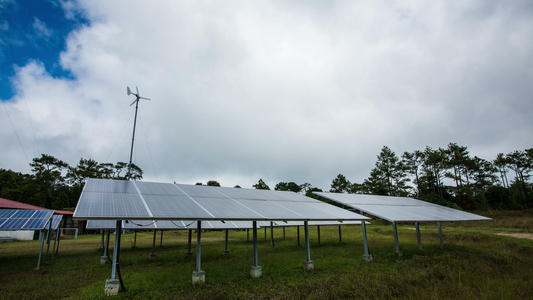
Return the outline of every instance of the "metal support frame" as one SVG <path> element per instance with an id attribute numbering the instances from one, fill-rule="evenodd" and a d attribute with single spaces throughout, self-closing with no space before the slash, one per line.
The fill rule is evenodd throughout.
<path id="1" fill-rule="evenodd" d="M 273 249 L 275 245 L 274 244 L 274 240 L 273 227 L 273 223 L 271 220 L 270 225 L 270 245 L 272 249 Z"/>
<path id="2" fill-rule="evenodd" d="M 188 251 L 187 255 L 190 257 L 192 254 L 191 250 L 192 238 L 192 229 L 189 229 L 188 232 Z"/>
<path id="3" fill-rule="evenodd" d="M 441 222 L 437 222 L 439 234 L 440 242 L 442 248 L 444 245 L 442 230 Z"/>
<path id="4" fill-rule="evenodd" d="M 39 255 L 36 270 L 39 270 L 40 268 L 41 261 L 45 238 L 43 232 L 45 230 L 41 230 L 40 233 L 40 237 L 41 243 Z"/>
<path id="5" fill-rule="evenodd" d="M 46 240 L 47 238 L 47 249 L 45 257 L 45 264 L 48 264 L 48 256 L 49 252 L 52 229 L 52 218 L 50 218 L 49 225 L 47 231 Z"/>
<path id="6" fill-rule="evenodd" d="M 101 237 L 101 242 L 99 250 L 103 250 L 104 246 L 104 234 L 105 230 L 103 228 L 101 231 L 102 236 Z"/>
<path id="7" fill-rule="evenodd" d="M 162 247 L 163 241 L 163 230 L 160 230 L 160 247 Z"/>
<path id="8" fill-rule="evenodd" d="M 364 252 L 363 259 L 370 261 L 372 260 L 372 257 L 370 253 L 367 238 L 366 223 L 365 221 L 361 221 L 363 235 L 364 247 Z"/>
<path id="9" fill-rule="evenodd" d="M 402 254 L 399 247 L 398 234 L 397 230 L 397 226 L 395 222 L 392 222 L 393 229 L 393 233 L 395 242 L 395 247 L 397 255 L 398 254 Z"/>
<path id="10" fill-rule="evenodd" d="M 309 234 L 308 225 L 308 221 L 304 221 L 304 225 L 305 243 L 306 257 L 306 261 L 311 261 L 310 254 L 310 249 Z"/>
<path id="11" fill-rule="evenodd" d="M 155 228 L 154 231 L 153 240 L 152 251 L 150 255 L 150 259 L 154 260 L 156 256 L 155 251 L 156 239 L 157 231 Z"/>
<path id="12" fill-rule="evenodd" d="M 318 241 L 318 245 L 321 245 L 321 241 L 320 230 L 320 225 L 317 226 Z"/>
<path id="13" fill-rule="evenodd" d="M 225 231 L 224 229 L 225 235 L 225 248 L 224 252 L 225 254 L 229 253 L 228 246 L 228 229 L 226 229 Z"/>
<path id="14" fill-rule="evenodd" d="M 137 247 L 136 246 L 137 235 L 137 231 L 134 231 L 134 241 L 133 248 Z"/>
<path id="15" fill-rule="evenodd" d="M 314 263 L 315 262 L 311 261 L 310 252 L 309 230 L 308 221 L 304 221 L 305 242 L 306 256 L 306 261 L 304 261 L 303 266 L 304 266 L 304 270 L 313 270 L 314 268 Z"/>
<path id="16" fill-rule="evenodd" d="M 415 222 L 416 233 L 418 245 L 419 250 L 422 250 L 421 237 L 420 233 L 419 222 Z"/>
<path id="17" fill-rule="evenodd" d="M 286 238 L 286 229 L 287 228 L 283 227 L 283 240 L 287 239 Z"/>
<path id="18" fill-rule="evenodd" d="M 56 245 L 58 245 L 59 230 L 57 229 L 55 229 L 55 236 L 56 234 L 54 241 L 53 249 L 51 258 L 53 259 L 56 252 Z"/>
<path id="19" fill-rule="evenodd" d="M 267 228 L 265 225 L 264 230 L 264 240 L 266 243 L 267 239 Z"/>
<path id="20" fill-rule="evenodd" d="M 338 225 L 339 239 L 339 243 L 342 243 L 342 232 L 341 225 Z"/>
<path id="21" fill-rule="evenodd" d="M 120 258 L 120 246 L 122 227 L 122 220 L 117 220 L 116 222 L 114 248 L 113 255 L 112 270 L 111 279 L 106 280 L 105 291 L 107 295 L 117 295 L 119 291 L 119 286 L 124 291 L 126 291 L 121 275 L 119 262 Z M 118 273 L 118 280 L 115 278 Z"/>
<path id="22" fill-rule="evenodd" d="M 197 236 L 196 255 L 196 272 L 202 272 L 201 269 L 201 221 L 197 221 Z"/>
<path id="23" fill-rule="evenodd" d="M 297 228 L 297 239 L 298 247 L 300 247 L 300 226 L 296 226 Z"/>
<path id="24" fill-rule="evenodd" d="M 257 221 L 253 221 L 253 267 L 258 267 L 258 255 L 257 238 Z"/>

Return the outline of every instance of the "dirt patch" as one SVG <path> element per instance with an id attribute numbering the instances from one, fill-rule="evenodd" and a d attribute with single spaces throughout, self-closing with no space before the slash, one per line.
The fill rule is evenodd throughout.
<path id="1" fill-rule="evenodd" d="M 509 236 L 510 236 L 518 238 L 524 238 L 533 240 L 533 233 L 499 233 L 496 235 Z"/>

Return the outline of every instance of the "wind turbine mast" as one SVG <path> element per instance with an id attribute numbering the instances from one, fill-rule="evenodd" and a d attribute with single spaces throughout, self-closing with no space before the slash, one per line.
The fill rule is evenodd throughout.
<path id="1" fill-rule="evenodd" d="M 131 92 L 130 88 L 128 86 L 127 89 L 127 94 L 128 96 L 132 94 L 136 96 L 136 98 L 130 105 L 131 107 L 134 103 L 136 104 L 135 109 L 135 115 L 134 122 L 132 139 L 130 155 L 127 174 L 125 179 L 130 180 L 131 176 L 132 157 L 133 153 L 134 145 L 134 141 L 136 128 L 136 124 L 138 108 L 139 100 L 142 99 L 147 100 L 151 100 L 151 99 L 143 97 L 140 96 L 139 91 L 137 86 L 136 89 L 136 93 Z"/>

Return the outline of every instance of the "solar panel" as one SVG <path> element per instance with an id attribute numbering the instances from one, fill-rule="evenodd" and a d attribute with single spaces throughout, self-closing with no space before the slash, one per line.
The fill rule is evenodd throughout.
<path id="1" fill-rule="evenodd" d="M 315 194 L 325 198 L 350 207 L 386 220 L 392 222 L 433 222 L 456 221 L 487 220 L 491 220 L 489 218 L 470 213 L 407 197 L 378 196 L 372 195 L 348 194 L 314 192 Z"/>
<path id="2" fill-rule="evenodd" d="M 74 219 L 101 220 L 219 220 L 227 221 L 236 220 L 242 221 L 279 220 L 368 220 L 369 218 L 348 211 L 293 192 L 203 186 L 178 184 L 112 180 L 106 179 L 89 179 L 86 184 L 78 202 L 74 215 Z"/>
<path id="3" fill-rule="evenodd" d="M 180 230 L 197 229 L 197 221 L 193 220 L 177 220 L 173 221 L 167 220 L 128 220 L 127 222 L 123 222 L 123 228 L 129 230 L 144 230 L 142 229 L 151 230 L 155 229 L 162 230 Z M 250 229 L 253 227 L 251 221 L 227 221 L 223 222 L 219 221 L 202 221 L 202 229 Z M 116 221 L 110 220 L 88 220 L 86 228 L 94 230 L 97 229 L 110 229 L 112 230 L 116 228 Z"/>
<path id="4" fill-rule="evenodd" d="M 40 230 L 45 229 L 48 222 L 52 216 L 54 212 L 53 210 L 0 210 L 0 230 Z"/>

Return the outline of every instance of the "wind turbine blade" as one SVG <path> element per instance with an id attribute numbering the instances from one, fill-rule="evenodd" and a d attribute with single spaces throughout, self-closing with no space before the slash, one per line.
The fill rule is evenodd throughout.
<path id="1" fill-rule="evenodd" d="M 131 93 L 131 91 L 129 87 L 127 87 L 127 95 L 129 96 Z"/>
<path id="2" fill-rule="evenodd" d="M 139 91 L 137 85 L 136 88 L 137 94 L 135 95 L 139 96 Z"/>
<path id="3" fill-rule="evenodd" d="M 139 99 L 149 100 L 150 102 L 151 99 L 143 97 L 139 97 Z"/>
<path id="4" fill-rule="evenodd" d="M 133 101 L 130 105 L 131 106 L 137 101 L 139 100 L 137 99 Z"/>

